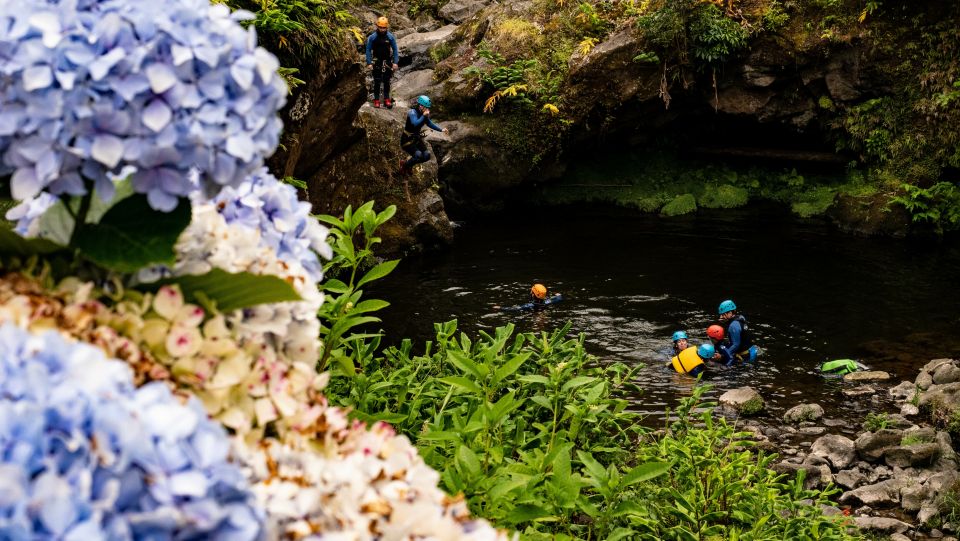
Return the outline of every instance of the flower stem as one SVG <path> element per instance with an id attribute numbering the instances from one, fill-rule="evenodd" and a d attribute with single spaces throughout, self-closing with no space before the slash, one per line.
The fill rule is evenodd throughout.
<path id="1" fill-rule="evenodd" d="M 87 192 L 83 196 L 81 200 L 79 209 L 76 215 L 75 220 L 74 228 L 71 234 L 70 243 L 71 246 L 75 246 L 80 233 L 86 224 L 86 219 L 90 209 L 93 195 L 92 186 L 88 186 Z"/>

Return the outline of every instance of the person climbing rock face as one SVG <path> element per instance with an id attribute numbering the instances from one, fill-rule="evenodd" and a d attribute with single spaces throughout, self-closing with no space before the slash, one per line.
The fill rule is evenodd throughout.
<path id="1" fill-rule="evenodd" d="M 398 64 L 399 58 L 397 42 L 393 34 L 388 31 L 389 23 L 387 17 L 380 16 L 376 24 L 376 31 L 369 35 L 366 41 L 366 62 L 367 68 L 373 71 L 373 106 L 378 109 L 381 105 L 381 85 L 383 93 L 383 105 L 388 108 L 393 108 L 393 101 L 390 97 L 390 89 L 391 79 L 394 71 L 398 70 Z"/>
<path id="2" fill-rule="evenodd" d="M 424 139 L 423 127 L 426 126 L 436 131 L 448 132 L 448 130 L 433 123 L 430 119 L 431 100 L 427 95 L 422 95 L 417 98 L 413 107 L 408 112 L 400 142 L 401 148 L 411 157 L 404 162 L 401 159 L 400 172 L 403 176 L 411 173 L 415 165 L 428 161 L 431 156 L 426 146 Z"/>

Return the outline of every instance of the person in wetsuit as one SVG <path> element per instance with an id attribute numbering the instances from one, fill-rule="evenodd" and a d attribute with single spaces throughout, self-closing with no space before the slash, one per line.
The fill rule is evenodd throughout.
<path id="1" fill-rule="evenodd" d="M 411 157 L 401 164 L 400 173 L 406 175 L 411 173 L 415 165 L 428 161 L 431 156 L 427 149 L 423 131 L 424 126 L 445 133 L 449 133 L 446 129 L 434 124 L 430 119 L 430 112 L 431 102 L 429 96 L 421 95 L 416 99 L 416 103 L 408 112 L 400 142 L 402 149 Z"/>
<path id="2" fill-rule="evenodd" d="M 747 328 L 747 321 L 745 317 L 737 313 L 737 305 L 731 300 L 725 300 L 720 304 L 718 309 L 720 324 L 723 328 L 724 336 L 719 352 L 721 356 L 720 362 L 729 366 L 738 361 L 747 361 L 751 362 L 755 360 L 758 352 L 757 348 L 753 343 L 751 334 Z"/>
<path id="3" fill-rule="evenodd" d="M 675 331 L 672 336 L 672 356 L 678 355 L 682 351 L 686 349 L 689 345 L 688 338 L 687 334 L 683 331 Z"/>
<path id="4" fill-rule="evenodd" d="M 366 41 L 365 55 L 367 68 L 373 71 L 373 106 L 378 109 L 381 104 L 380 98 L 382 85 L 384 99 L 383 103 L 386 108 L 393 108 L 393 101 L 390 97 L 390 89 L 391 79 L 394 71 L 398 70 L 398 63 L 399 59 L 397 42 L 393 34 L 388 31 L 389 23 L 387 17 L 381 16 L 377 21 L 377 30 L 369 35 Z"/>

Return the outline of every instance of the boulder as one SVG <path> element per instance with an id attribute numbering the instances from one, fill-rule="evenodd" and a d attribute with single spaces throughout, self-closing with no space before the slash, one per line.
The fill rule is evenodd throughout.
<path id="1" fill-rule="evenodd" d="M 851 490 L 860 486 L 866 482 L 866 478 L 858 469 L 848 469 L 839 472 L 833 476 L 836 484 L 847 490 Z"/>
<path id="2" fill-rule="evenodd" d="M 908 445 L 904 445 L 887 448 L 884 452 L 884 459 L 887 465 L 894 467 L 904 468 L 913 467 L 924 467 L 933 464 L 939 456 L 939 446 L 937 443 L 930 442 Z"/>
<path id="3" fill-rule="evenodd" d="M 419 32 L 408 34 L 397 40 L 398 49 L 402 60 L 407 59 L 413 69 L 420 69 L 428 66 L 432 64 L 432 60 L 428 53 L 429 49 L 435 45 L 445 40 L 457 29 L 457 25 L 449 24 L 436 30 L 429 32 Z M 408 63 L 404 60 L 404 66 Z"/>
<path id="4" fill-rule="evenodd" d="M 810 454 L 823 457 L 830 463 L 835 470 L 842 470 L 850 466 L 856 458 L 857 454 L 854 441 L 842 435 L 827 435 L 819 438 L 814 442 L 810 450 Z"/>
<path id="5" fill-rule="evenodd" d="M 450 23 L 459 24 L 463 22 L 479 12 L 485 7 L 485 2 L 477 0 L 451 0 L 439 10 L 438 14 L 440 18 Z"/>
<path id="6" fill-rule="evenodd" d="M 930 385 L 920 396 L 918 405 L 921 409 L 926 408 L 932 411 L 935 417 L 939 417 L 945 419 L 960 406 L 960 382 L 954 382 L 941 385 Z"/>
<path id="7" fill-rule="evenodd" d="M 912 512 L 917 512 L 922 508 L 923 504 L 933 496 L 933 491 L 929 486 L 917 484 L 909 485 L 901 490 L 901 506 L 904 510 Z"/>
<path id="8" fill-rule="evenodd" d="M 784 421 L 788 423 L 798 423 L 804 421 L 814 421 L 819 419 L 823 416 L 824 412 L 823 408 L 817 404 L 801 404 L 789 409 L 784 415 Z"/>
<path id="9" fill-rule="evenodd" d="M 855 518 L 856 526 L 862 531 L 869 531 L 887 535 L 897 533 L 902 533 L 910 529 L 910 524 L 893 518 L 883 517 L 860 516 Z"/>
<path id="10" fill-rule="evenodd" d="M 804 487 L 807 489 L 817 488 L 823 484 L 822 476 L 823 472 L 822 468 L 826 468 L 826 466 L 818 466 L 810 464 L 797 464 L 785 462 L 781 462 L 772 465 L 771 468 L 774 472 L 787 476 L 789 481 L 796 478 L 797 473 L 802 470 L 805 472 L 804 483 Z M 827 472 L 829 475 L 829 470 L 827 467 Z"/>
<path id="11" fill-rule="evenodd" d="M 888 390 L 888 393 L 891 397 L 902 400 L 908 400 L 912 398 L 916 391 L 916 386 L 914 382 L 904 381 Z"/>
<path id="12" fill-rule="evenodd" d="M 719 403 L 725 408 L 735 412 L 740 415 L 750 415 L 758 413 L 764 409 L 764 401 L 760 394 L 754 389 L 750 387 L 740 387 L 726 392 L 719 397 Z"/>
<path id="13" fill-rule="evenodd" d="M 954 364 L 958 362 L 954 359 L 944 358 L 940 358 L 938 359 L 934 359 L 925 364 L 920 371 L 932 374 L 941 366 L 947 364 Z"/>
<path id="14" fill-rule="evenodd" d="M 872 508 L 885 507 L 890 507 L 898 505 L 900 500 L 900 490 L 905 486 L 909 485 L 911 482 L 903 479 L 894 478 L 874 484 L 861 486 L 845 493 L 840 496 L 840 503 L 859 504 L 871 506 Z"/>
<path id="15" fill-rule="evenodd" d="M 933 385 L 933 382 L 931 374 L 927 372 L 921 372 L 915 380 L 915 385 L 922 390 L 926 390 Z"/>
<path id="16" fill-rule="evenodd" d="M 932 380 L 935 385 L 939 385 L 953 383 L 960 381 L 960 367 L 959 367 L 952 363 L 945 363 L 937 367 L 937 368 L 932 374 Z"/>
<path id="17" fill-rule="evenodd" d="M 857 372 L 854 372 L 844 375 L 843 380 L 849 382 L 873 382 L 886 381 L 891 378 L 890 374 L 884 371 L 861 371 Z"/>
<path id="18" fill-rule="evenodd" d="M 435 72 L 431 69 L 424 69 L 411 72 L 400 78 L 392 88 L 392 94 L 394 98 L 401 100 L 406 100 L 412 102 L 416 96 L 423 94 L 436 94 L 430 91 L 435 83 L 433 76 Z"/>
<path id="19" fill-rule="evenodd" d="M 921 412 L 917 406 L 907 403 L 909 404 L 904 404 L 901 408 L 900 414 L 904 416 L 916 416 Z"/>
<path id="20" fill-rule="evenodd" d="M 859 455 L 866 460 L 871 461 L 875 461 L 882 458 L 886 449 L 892 447 L 899 446 L 902 438 L 903 431 L 894 429 L 882 429 L 875 432 L 866 432 L 860 435 L 855 442 L 855 446 Z"/>
<path id="21" fill-rule="evenodd" d="M 917 522 L 921 524 L 925 524 L 929 522 L 932 518 L 937 516 L 939 513 L 939 507 L 934 504 L 928 503 L 923 505 L 917 515 Z"/>

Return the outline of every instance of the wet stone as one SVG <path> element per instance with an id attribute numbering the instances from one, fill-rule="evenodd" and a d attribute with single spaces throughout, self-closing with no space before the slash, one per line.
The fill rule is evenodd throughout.
<path id="1" fill-rule="evenodd" d="M 911 541 L 911 539 L 907 536 L 901 533 L 894 533 L 889 536 L 889 540 L 892 541 Z"/>
<path id="2" fill-rule="evenodd" d="M 912 404 L 906 403 L 901 408 L 900 414 L 907 417 L 919 415 L 920 411 L 918 407 Z"/>
<path id="3" fill-rule="evenodd" d="M 834 480 L 836 484 L 848 490 L 851 490 L 865 483 L 866 478 L 859 470 L 851 469 L 844 470 L 834 475 Z"/>
<path id="4" fill-rule="evenodd" d="M 845 396 L 850 397 L 854 397 L 867 396 L 871 395 L 876 394 L 876 390 L 874 387 L 867 385 L 863 385 L 854 388 L 848 389 L 843 389 L 842 392 Z"/>
<path id="5" fill-rule="evenodd" d="M 879 517 L 861 516 L 856 518 L 855 522 L 858 528 L 862 530 L 886 534 L 902 533 L 911 528 L 908 523 L 896 519 L 885 517 Z"/>
<path id="6" fill-rule="evenodd" d="M 904 381 L 888 390 L 888 394 L 892 397 L 902 399 L 908 399 L 912 398 L 916 389 L 914 382 Z"/>
<path id="7" fill-rule="evenodd" d="M 946 384 L 960 381 L 960 368 L 952 363 L 940 365 L 932 374 L 932 379 L 934 384 Z"/>
<path id="8" fill-rule="evenodd" d="M 944 534 L 938 529 L 934 528 L 928 533 L 929 537 L 936 539 L 938 539 L 944 537 Z"/>
<path id="9" fill-rule="evenodd" d="M 850 439 L 840 435 L 827 435 L 816 440 L 811 447 L 811 454 L 825 458 L 835 469 L 842 470 L 850 466 L 856 458 L 856 454 L 855 443 Z"/>
<path id="10" fill-rule="evenodd" d="M 828 427 L 832 427 L 849 426 L 849 422 L 839 419 L 823 419 L 823 424 Z"/>
<path id="11" fill-rule="evenodd" d="M 806 435 L 818 436 L 823 434 L 826 432 L 826 428 L 822 427 L 814 426 L 809 427 L 804 427 L 799 430 L 800 433 Z"/>
<path id="12" fill-rule="evenodd" d="M 884 371 L 862 371 L 858 372 L 855 372 L 844 375 L 843 380 L 849 382 L 869 382 L 888 381 L 891 377 L 889 373 Z"/>
<path id="13" fill-rule="evenodd" d="M 724 407 L 741 415 L 750 415 L 758 413 L 764 409 L 764 401 L 760 394 L 754 389 L 750 387 L 742 387 L 725 392 L 719 398 L 719 403 Z"/>

